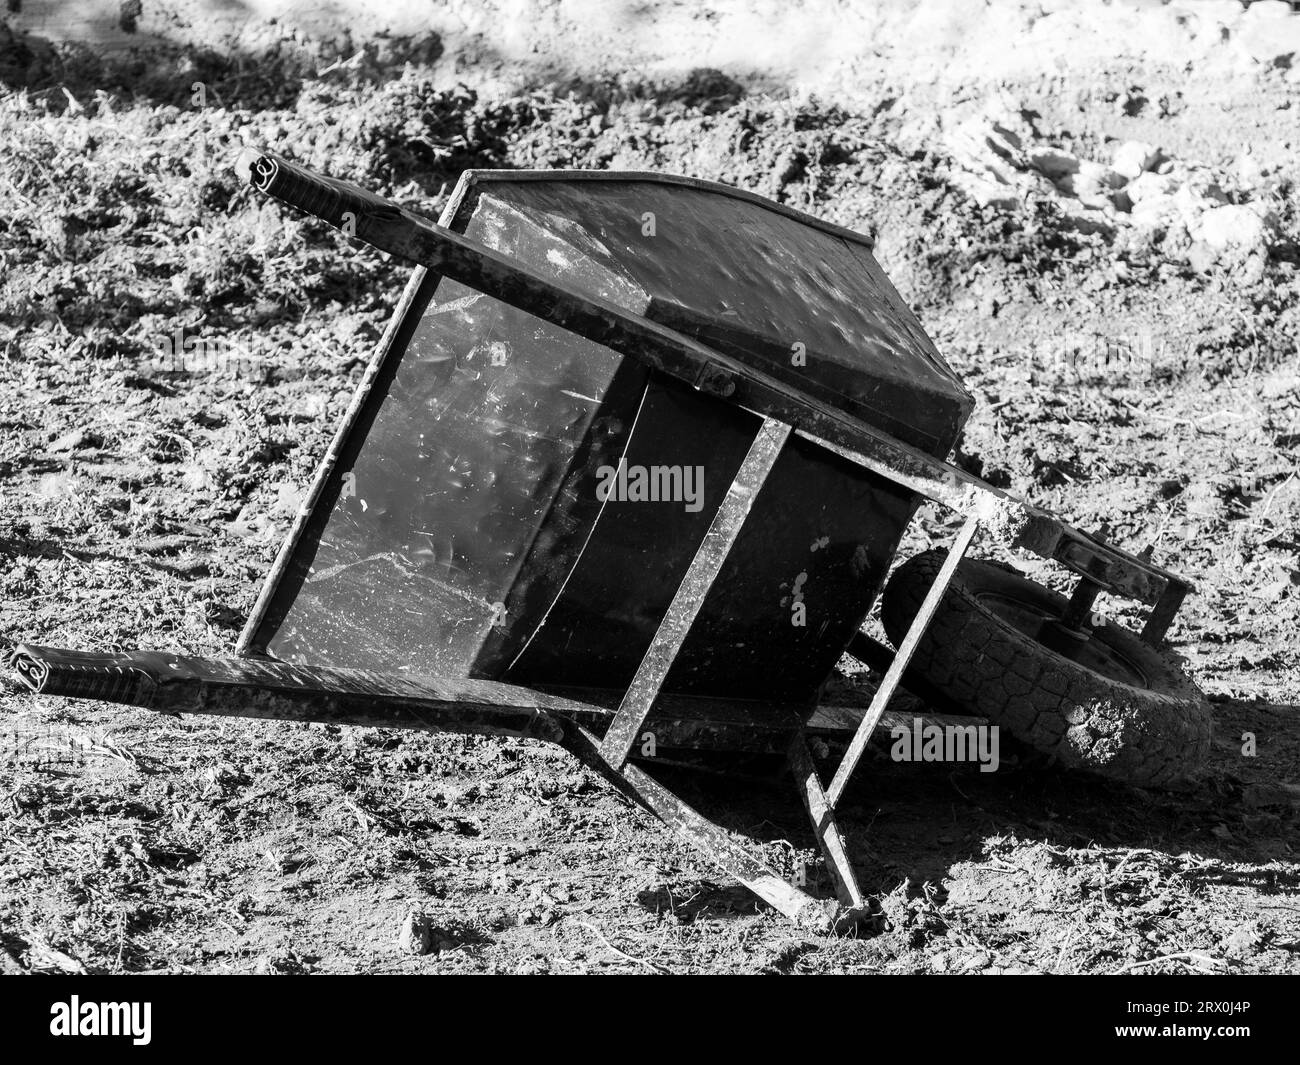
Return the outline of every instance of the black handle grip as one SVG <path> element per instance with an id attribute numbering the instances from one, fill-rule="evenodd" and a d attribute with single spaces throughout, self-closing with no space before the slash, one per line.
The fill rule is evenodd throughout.
<path id="1" fill-rule="evenodd" d="M 334 226 L 355 234 L 359 223 L 364 219 L 396 218 L 402 211 L 397 205 L 351 183 L 317 174 L 279 156 L 253 148 L 246 148 L 235 162 L 236 175 L 254 187 L 290 205 L 324 220 Z"/>
<path id="2" fill-rule="evenodd" d="M 157 683 L 147 670 L 132 662 L 129 655 L 88 653 L 20 644 L 3 656 L 3 664 L 16 671 L 22 685 L 34 693 L 114 702 L 146 707 L 150 706 Z"/>

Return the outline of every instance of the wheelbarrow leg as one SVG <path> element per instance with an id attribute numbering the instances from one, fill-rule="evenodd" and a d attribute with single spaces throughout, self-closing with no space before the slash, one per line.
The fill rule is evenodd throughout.
<path id="1" fill-rule="evenodd" d="M 833 900 L 821 900 L 804 891 L 751 853 L 744 843 L 697 811 L 671 790 L 637 765 L 628 763 L 616 768 L 605 759 L 598 739 L 586 729 L 568 726 L 564 746 L 582 762 L 598 772 L 625 794 L 657 817 L 680 838 L 705 855 L 747 888 L 800 927 L 817 934 L 827 934 L 844 926 L 844 915 Z"/>
<path id="2" fill-rule="evenodd" d="M 881 717 L 893 696 L 928 625 L 939 605 L 961 560 L 978 530 L 981 521 L 979 513 L 972 513 L 967 518 L 958 533 L 941 568 L 884 677 L 845 754 L 826 793 L 829 804 L 833 810 L 842 795 Z"/>
<path id="3" fill-rule="evenodd" d="M 617 768 L 623 766 L 710 588 L 717 577 L 765 480 L 774 466 L 791 431 L 791 426 L 771 418 L 765 419 L 712 522 L 647 651 L 600 746 L 606 761 Z"/>
<path id="4" fill-rule="evenodd" d="M 855 923 L 868 913 L 869 909 L 860 889 L 835 819 L 835 812 L 825 793 L 805 737 L 801 731 L 792 744 L 789 753 L 789 763 L 799 789 L 800 796 L 810 819 L 830 877 L 843 910 L 840 920 L 841 924 Z"/>

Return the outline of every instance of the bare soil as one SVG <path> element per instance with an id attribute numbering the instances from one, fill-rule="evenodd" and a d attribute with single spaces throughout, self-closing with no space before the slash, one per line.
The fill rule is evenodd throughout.
<path id="1" fill-rule="evenodd" d="M 1198 584 L 1170 635 L 1192 678 L 1215 702 L 1211 764 L 1185 786 L 1147 791 L 1007 759 L 1000 771 L 870 761 L 846 799 L 847 844 L 884 918 L 853 938 L 805 937 L 556 749 L 530 742 L 160 716 L 116 707 L 0 693 L 0 971 L 178 972 L 1300 972 L 1300 559 L 1300 332 L 1294 127 L 1300 88 L 1288 62 L 1239 57 L 1198 69 L 1130 56 L 1041 78 L 1006 74 L 993 101 L 1026 150 L 1052 148 L 1103 164 L 1130 139 L 1159 145 L 1184 183 L 1269 218 L 1262 244 L 1215 246 L 1193 220 L 1142 228 L 1123 211 L 1090 207 L 1030 167 L 992 202 L 980 202 L 960 127 L 992 115 L 987 92 L 962 96 L 895 65 L 837 95 L 809 95 L 732 73 L 540 75 L 520 92 L 454 87 L 436 41 L 348 64 L 283 48 L 253 64 L 194 46 L 107 55 L 60 44 L 43 50 L 0 27 L 0 641 L 226 655 L 405 278 L 405 270 L 239 188 L 228 165 L 243 142 L 259 142 L 432 214 L 464 166 L 650 168 L 729 182 L 874 235 L 879 259 L 979 402 L 956 459 L 987 479 L 1179 570 Z M 673 781 L 781 866 L 819 862 L 794 791 L 775 765 L 753 764 L 743 780 L 684 773 Z M 160 368 L 157 347 L 179 327 L 217 346 L 212 367 Z M 952 535 L 952 517 L 926 507 L 899 559 Z M 397 947 L 403 919 L 414 910 L 433 921 L 433 952 L 412 957 Z M 983 542 L 976 547 L 1060 588 L 1061 574 Z M 837 700 L 861 698 L 872 678 L 848 671 L 831 686 Z M 1115 621 L 1135 623 L 1132 609 L 1105 604 Z"/>

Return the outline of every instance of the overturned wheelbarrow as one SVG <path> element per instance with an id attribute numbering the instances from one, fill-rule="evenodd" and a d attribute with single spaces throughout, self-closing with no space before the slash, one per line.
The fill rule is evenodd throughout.
<path id="1" fill-rule="evenodd" d="M 947 462 L 973 402 L 876 264 L 863 237 L 730 187 L 648 173 L 466 171 L 439 225 L 353 186 L 317 176 L 271 154 L 245 151 L 236 168 L 256 188 L 417 266 L 230 659 L 206 660 L 155 652 L 106 655 L 21 645 L 10 662 L 35 692 L 116 701 L 149 709 L 527 736 L 561 743 L 790 918 L 823 929 L 854 921 L 866 908 L 835 823 L 835 807 L 900 683 L 938 706 L 985 718 L 1066 765 L 1145 783 L 1169 782 L 1198 766 L 1209 748 L 1209 707 L 1160 645 L 1190 585 L 1168 572 L 1015 499 Z M 646 768 L 684 751 L 787 753 L 838 897 L 820 901 L 785 879 L 677 797 Z M 859 633 L 917 506 L 929 498 L 965 515 L 953 545 L 904 562 L 882 593 L 882 619 L 896 653 Z M 979 531 L 1062 564 L 1080 577 L 1072 597 L 1059 596 L 1005 567 L 963 558 Z M 846 649 L 884 674 L 867 709 L 818 707 L 819 694 Z M 1152 607 L 1140 637 L 1099 615 L 1095 601 L 1104 592 Z M 816 736 L 844 755 L 825 785 L 807 745 Z"/>

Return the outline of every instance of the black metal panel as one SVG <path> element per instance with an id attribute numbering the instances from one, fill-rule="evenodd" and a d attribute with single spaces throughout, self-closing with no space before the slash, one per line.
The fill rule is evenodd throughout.
<path id="1" fill-rule="evenodd" d="M 792 438 L 768 478 L 663 687 L 670 692 L 801 701 L 813 698 L 869 609 L 916 503 L 912 494 L 805 441 Z M 514 683 L 624 687 L 629 683 L 758 429 L 760 418 L 666 380 L 654 380 L 648 390 L 624 459 L 629 466 L 670 465 L 703 467 L 702 508 L 694 513 L 677 501 L 609 501 L 604 505 L 587 546 L 545 621 L 506 676 Z"/>
<path id="2" fill-rule="evenodd" d="M 970 397 L 877 264 L 864 242 L 720 186 L 664 181 L 653 176 L 527 173 L 475 172 L 457 218 L 528 219 L 530 232 L 549 231 L 610 277 L 609 292 L 594 292 L 735 357 L 940 457 L 948 453 L 973 405 Z M 539 255 L 506 222 L 486 228 L 481 239 L 532 268 L 582 286 L 589 275 L 575 276 L 551 247 Z M 643 294 L 648 300 L 644 310 L 635 306 Z"/>
<path id="3" fill-rule="evenodd" d="M 548 606 L 585 538 L 581 506 L 556 506 L 557 498 L 581 504 L 595 517 L 594 475 L 590 492 L 577 490 L 573 476 L 606 456 L 616 462 L 645 373 L 604 348 L 445 280 L 419 323 L 353 469 L 345 476 L 307 578 L 268 649 L 278 658 L 351 668 L 394 669 L 442 676 L 467 676 L 488 633 L 520 633 L 523 638 Z M 542 562 L 522 573 L 526 557 Z"/>

